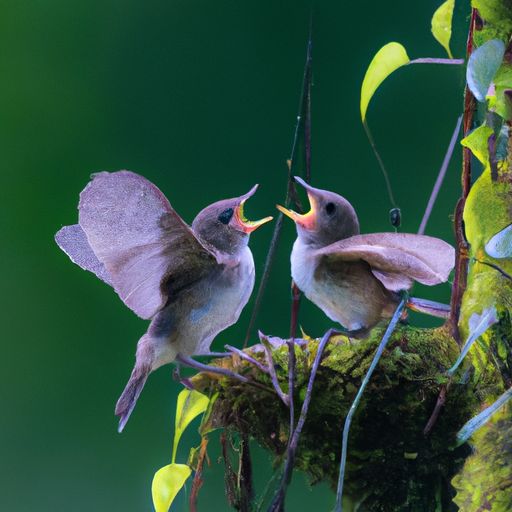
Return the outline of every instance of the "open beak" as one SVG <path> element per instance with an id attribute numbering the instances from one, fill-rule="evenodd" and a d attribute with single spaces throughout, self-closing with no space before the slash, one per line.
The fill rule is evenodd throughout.
<path id="1" fill-rule="evenodd" d="M 244 195 L 240 197 L 239 205 L 235 209 L 235 221 L 241 230 L 248 234 L 252 232 L 262 225 L 274 219 L 272 216 L 269 216 L 259 220 L 255 221 L 250 221 L 244 217 L 244 205 L 246 200 L 252 196 L 256 191 L 259 185 L 255 185 L 249 192 Z"/>
<path id="2" fill-rule="evenodd" d="M 295 181 L 302 185 L 306 190 L 310 204 L 310 211 L 304 214 L 300 214 L 292 210 L 286 208 L 280 205 L 276 205 L 277 209 L 290 218 L 297 224 L 307 230 L 315 230 L 316 224 L 317 201 L 314 193 L 314 188 L 307 184 L 302 178 L 295 176 Z"/>

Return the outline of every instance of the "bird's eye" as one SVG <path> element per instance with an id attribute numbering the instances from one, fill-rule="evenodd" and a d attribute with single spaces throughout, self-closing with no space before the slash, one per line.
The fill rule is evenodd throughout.
<path id="1" fill-rule="evenodd" d="M 336 210 L 336 206 L 334 203 L 330 202 L 325 206 L 325 210 L 326 212 L 329 216 L 333 214 Z"/>
<path id="2" fill-rule="evenodd" d="M 232 217 L 234 212 L 233 208 L 229 208 L 225 210 L 219 215 L 218 220 L 222 223 L 227 225 L 230 221 Z"/>

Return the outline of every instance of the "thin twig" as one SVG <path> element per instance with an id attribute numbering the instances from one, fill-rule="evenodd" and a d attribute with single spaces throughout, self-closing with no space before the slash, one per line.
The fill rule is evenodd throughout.
<path id="1" fill-rule="evenodd" d="M 352 418 L 356 411 L 364 391 L 377 365 L 388 342 L 400 318 L 407 301 L 407 296 L 404 294 L 391 319 L 375 354 L 371 364 L 362 382 L 346 417 L 343 430 L 342 443 L 342 449 L 338 481 L 336 501 L 335 512 L 342 512 L 342 501 L 344 478 L 346 463 L 349 430 Z"/>
<path id="2" fill-rule="evenodd" d="M 309 406 L 311 400 L 313 387 L 316 376 L 322 357 L 325 347 L 330 339 L 337 331 L 333 329 L 329 329 L 324 335 L 319 343 L 314 361 L 312 367 L 301 412 L 296 426 L 290 439 L 287 449 L 287 455 L 281 484 L 267 512 L 281 512 L 284 508 L 286 489 L 291 480 L 297 447 L 300 435 L 306 419 Z"/>
<path id="3" fill-rule="evenodd" d="M 307 48 L 305 64 L 298 111 L 290 155 L 288 162 L 287 190 L 285 200 L 285 207 L 289 207 L 290 201 L 294 191 L 293 170 L 300 132 L 300 129 L 303 123 L 303 115 L 306 92 L 311 74 L 311 31 L 310 33 Z M 244 341 L 244 348 L 246 347 L 250 338 L 261 304 L 266 287 L 273 262 L 277 249 L 282 229 L 283 221 L 283 214 L 279 213 L 275 223 L 274 230 L 265 262 L 261 280 L 258 288 L 254 305 L 249 322 Z"/>
<path id="4" fill-rule="evenodd" d="M 482 264 L 490 267 L 499 272 L 501 275 L 510 280 L 512 280 L 512 276 L 505 271 L 500 267 L 497 265 L 493 263 L 478 259 L 475 258 L 475 262 L 476 261 Z"/>
<path id="5" fill-rule="evenodd" d="M 266 357 L 269 372 L 271 379 L 272 384 L 277 394 L 282 401 L 287 407 L 289 404 L 289 399 L 288 395 L 283 392 L 280 386 L 274 365 L 271 348 L 267 337 L 263 333 L 259 332 L 259 337 L 261 342 L 263 346 Z"/>
<path id="6" fill-rule="evenodd" d="M 300 290 L 292 279 L 291 288 L 292 301 L 291 305 L 290 326 L 290 338 L 293 339 L 296 337 L 296 334 L 298 322 L 298 317 L 300 305 L 301 294 Z"/>
<path id="7" fill-rule="evenodd" d="M 381 156 L 377 149 L 376 145 L 374 141 L 373 136 L 367 123 L 365 119 L 363 122 L 363 126 L 371 147 L 378 162 L 380 168 L 384 177 L 388 194 L 389 199 L 391 203 L 394 208 L 398 208 L 397 204 L 394 197 L 390 180 L 389 176 Z"/>
<path id="8" fill-rule="evenodd" d="M 442 385 L 433 411 L 425 427 L 424 426 L 423 434 L 425 437 L 429 435 L 437 420 L 441 411 L 441 410 L 445 403 L 446 399 L 446 395 L 450 386 L 451 382 L 451 376 L 447 384 Z"/>
<path id="9" fill-rule="evenodd" d="M 435 183 L 433 188 L 418 231 L 418 235 L 423 235 L 434 205 L 441 187 L 456 144 L 462 121 L 462 116 L 459 116 L 448 147 Z"/>
<path id="10" fill-rule="evenodd" d="M 295 381 L 296 362 L 295 351 L 295 339 L 293 338 L 287 341 L 289 353 L 288 370 L 288 394 L 290 414 L 290 428 L 289 432 L 290 440 L 295 427 L 294 393 Z"/>
<path id="11" fill-rule="evenodd" d="M 198 362 L 190 357 L 179 354 L 175 360 L 184 365 L 198 370 L 201 372 L 215 374 L 230 378 L 266 391 L 271 391 L 269 388 L 255 381 L 225 368 L 208 365 Z"/>
<path id="12" fill-rule="evenodd" d="M 239 356 L 240 358 L 245 360 L 251 364 L 255 366 L 264 373 L 270 373 L 267 367 L 251 356 L 242 350 L 237 348 L 230 345 L 225 345 L 225 347 L 228 351 L 233 353 Z"/>
<path id="13" fill-rule="evenodd" d="M 197 464 L 195 474 L 193 479 L 191 491 L 189 501 L 189 508 L 190 512 L 197 512 L 197 500 L 199 491 L 203 484 L 203 478 L 202 478 L 204 462 L 207 458 L 207 454 L 206 450 L 208 442 L 208 438 L 202 437 Z"/>

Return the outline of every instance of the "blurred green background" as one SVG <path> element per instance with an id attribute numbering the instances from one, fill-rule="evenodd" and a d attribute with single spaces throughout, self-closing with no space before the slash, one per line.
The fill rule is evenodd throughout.
<path id="1" fill-rule="evenodd" d="M 255 183 L 262 184 L 257 196 L 249 202 L 246 213 L 253 218 L 275 213 L 274 204 L 283 200 L 286 181 L 286 164 L 297 110 L 311 6 L 311 2 L 170 0 L 90 0 L 86 2 L 19 0 L 0 3 L 0 137 L 2 169 L 0 176 L 2 291 L 2 325 L 0 454 L 1 511 L 151 511 L 150 485 L 154 471 L 169 462 L 177 387 L 168 365 L 151 376 L 125 432 L 117 435 L 113 407 L 131 371 L 136 341 L 148 325 L 127 309 L 109 287 L 72 264 L 53 242 L 53 235 L 62 225 L 76 223 L 78 195 L 93 171 L 127 169 L 139 172 L 158 185 L 188 222 L 209 202 L 246 192 Z M 430 34 L 430 18 L 440 1 L 346 2 L 318 0 L 314 8 L 313 184 L 343 193 L 358 210 L 363 232 L 387 231 L 389 205 L 382 178 L 359 120 L 359 91 L 364 72 L 375 52 L 387 41 L 402 41 L 412 58 L 446 55 Z M 384 83 L 371 104 L 367 118 L 390 174 L 403 215 L 403 232 L 416 230 L 461 108 L 463 67 L 422 65 L 403 68 Z M 295 235 L 291 222 L 287 222 L 257 327 L 270 334 L 286 336 L 289 322 L 289 252 Z M 457 148 L 427 233 L 453 241 L 450 217 L 458 195 L 460 152 Z M 219 462 L 215 435 L 210 444 L 211 463 L 199 500 L 200 511 L 228 511 L 223 488 L 223 464 Z M 302 475 L 296 474 L 288 497 L 289 510 L 329 510 L 334 497 L 324 484 L 310 488 Z M 303 302 L 300 319 L 306 332 L 319 336 L 331 324 L 313 305 Z M 457 4 L 452 48 L 455 56 L 464 56 L 467 2 Z M 251 312 L 248 305 L 238 324 L 218 337 L 212 348 L 220 350 L 225 343 L 240 344 Z M 260 276 L 271 234 L 272 224 L 254 233 L 251 243 Z M 260 493 L 272 472 L 268 455 L 255 448 L 256 488 Z M 416 295 L 448 301 L 449 285 L 434 289 L 416 288 Z M 181 441 L 181 461 L 199 440 L 192 428 Z M 173 510 L 188 510 L 182 497 Z M 425 324 L 424 316 L 413 321 Z"/>

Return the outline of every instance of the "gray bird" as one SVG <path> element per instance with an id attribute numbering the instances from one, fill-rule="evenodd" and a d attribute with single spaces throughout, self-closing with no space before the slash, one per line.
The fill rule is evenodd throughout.
<path id="1" fill-rule="evenodd" d="M 150 372 L 180 357 L 207 353 L 216 335 L 237 321 L 252 292 L 255 275 L 253 257 L 248 245 L 250 233 L 273 218 L 269 217 L 252 222 L 244 218 L 244 202 L 256 192 L 257 184 L 244 196 L 216 202 L 199 212 L 190 228 L 174 210 L 161 191 L 145 178 L 127 170 L 113 173 L 103 172 L 93 175 L 92 180 L 80 194 L 78 224 L 64 227 L 55 235 L 56 242 L 72 261 L 112 286 L 125 304 L 143 319 L 152 319 L 148 329 L 138 342 L 135 365 L 130 378 L 116 406 L 115 413 L 120 417 L 119 431 L 123 430 Z"/>
<path id="2" fill-rule="evenodd" d="M 295 222 L 298 235 L 291 254 L 291 269 L 292 277 L 298 288 L 332 320 L 336 321 L 355 336 L 363 335 L 382 319 L 391 317 L 400 300 L 400 291 L 410 289 L 415 281 L 429 286 L 445 282 L 454 265 L 455 251 L 450 245 L 439 239 L 427 236 L 401 233 L 380 233 L 360 235 L 359 222 L 355 210 L 347 200 L 338 194 L 312 187 L 298 177 L 294 179 L 306 189 L 311 208 L 309 212 L 302 215 L 278 205 L 277 208 Z M 446 318 L 448 310 L 446 306 L 419 299 L 412 299 L 408 305 L 413 309 Z"/>

